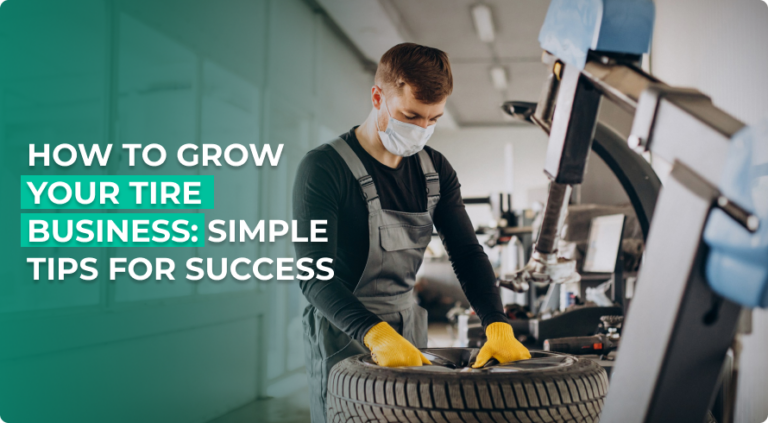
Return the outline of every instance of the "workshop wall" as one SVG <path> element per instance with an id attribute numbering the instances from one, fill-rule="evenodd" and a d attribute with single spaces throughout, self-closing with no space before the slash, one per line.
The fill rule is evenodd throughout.
<path id="1" fill-rule="evenodd" d="M 205 211 L 209 219 L 291 219 L 291 193 L 296 167 L 305 152 L 362 121 L 369 110 L 368 94 L 373 77 L 324 15 L 302 0 L 163 1 L 124 0 L 25 0 L 4 2 L 0 15 L 0 53 L 6 59 L 0 69 L 0 178 L 17 178 L 24 174 L 142 173 L 146 168 L 126 166 L 127 157 L 114 157 L 106 169 L 30 169 L 25 160 L 29 143 L 81 144 L 160 143 L 170 152 L 182 144 L 285 143 L 281 164 L 274 168 L 176 168 L 175 159 L 163 165 L 164 173 L 216 175 L 216 209 Z M 200 251 L 194 248 L 127 249 L 43 248 L 2 250 L 3 264 L 0 268 L 0 356 L 2 419 L 13 422 L 35 421 L 124 422 L 204 422 L 262 396 L 284 393 L 304 385 L 301 317 L 304 301 L 296 282 L 239 282 L 234 280 L 187 282 L 182 275 L 174 281 L 140 283 L 125 279 L 86 283 L 74 277 L 54 282 L 34 282 L 23 255 L 47 257 L 97 257 L 102 264 L 110 257 L 173 257 L 181 268 L 187 257 L 292 257 L 294 252 L 288 241 L 265 246 L 255 243 L 223 244 Z M 19 239 L 19 182 L 2 185 L 1 236 L 7 240 Z"/>
<path id="2" fill-rule="evenodd" d="M 657 18 L 651 57 L 651 72 L 669 84 L 697 88 L 712 98 L 714 103 L 748 124 L 768 116 L 768 79 L 765 74 L 768 64 L 765 43 L 768 38 L 768 6 L 762 0 L 656 0 Z M 768 390 L 768 313 L 764 310 L 754 311 L 753 334 L 745 338 L 739 385 L 736 421 L 746 423 L 763 422 L 768 414 L 768 404 L 765 400 L 765 394 Z"/>
<path id="3" fill-rule="evenodd" d="M 508 192 L 511 184 L 513 194 L 513 207 L 517 209 L 529 208 L 534 201 L 545 201 L 548 181 L 542 170 L 547 148 L 547 135 L 537 127 L 515 126 L 513 127 L 473 127 L 454 130 L 437 130 L 428 144 L 442 153 L 457 171 L 461 185 L 461 189 L 463 197 L 484 197 L 493 193 Z M 485 206 L 469 206 L 468 211 L 475 225 L 488 223 L 491 218 L 490 210 Z M 510 153 L 513 161 L 513 174 L 509 175 L 508 162 Z"/>

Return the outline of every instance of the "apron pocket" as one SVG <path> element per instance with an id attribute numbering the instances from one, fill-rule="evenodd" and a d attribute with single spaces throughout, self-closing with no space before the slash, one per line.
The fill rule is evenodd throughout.
<path id="1" fill-rule="evenodd" d="M 400 225 L 383 226 L 379 228 L 380 233 L 381 247 L 386 251 L 396 251 L 408 249 L 417 249 L 426 248 L 431 239 L 433 224 L 420 226 Z"/>

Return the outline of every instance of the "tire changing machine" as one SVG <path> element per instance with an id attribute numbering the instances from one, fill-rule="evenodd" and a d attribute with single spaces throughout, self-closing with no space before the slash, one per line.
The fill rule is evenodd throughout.
<path id="1" fill-rule="evenodd" d="M 635 117 L 627 144 L 639 154 L 649 152 L 673 165 L 671 171 L 656 201 L 643 260 L 632 303 L 623 331 L 621 345 L 600 422 L 703 422 L 712 401 L 727 352 L 732 345 L 738 361 L 738 331 L 749 326 L 749 307 L 768 305 L 768 210 L 757 210 L 754 200 L 768 193 L 751 190 L 757 178 L 768 176 L 768 164 L 756 163 L 768 140 L 768 123 L 751 128 L 715 106 L 707 96 L 695 90 L 668 86 L 640 69 L 640 59 L 649 50 L 655 11 L 651 0 L 552 0 L 539 38 L 550 73 L 534 113 L 528 117 L 550 135 L 544 171 L 552 182 L 543 222 L 531 261 L 510 280 L 500 281 L 501 286 L 521 292 L 534 283 L 564 283 L 576 278 L 575 263 L 558 257 L 556 249 L 560 214 L 569 186 L 582 183 L 587 160 L 595 135 L 601 101 L 610 101 Z M 732 413 L 735 391 L 731 390 L 728 402 Z"/>

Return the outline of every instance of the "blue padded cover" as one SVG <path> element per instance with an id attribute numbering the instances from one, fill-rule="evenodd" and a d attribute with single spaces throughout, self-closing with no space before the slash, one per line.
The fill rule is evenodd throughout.
<path id="1" fill-rule="evenodd" d="M 576 66 L 580 69 L 584 68 L 589 50 L 635 54 L 647 53 L 650 45 L 654 22 L 655 6 L 651 0 L 552 0 L 539 36 L 540 46 L 568 64 Z"/>
<path id="2" fill-rule="evenodd" d="M 719 209 L 713 209 L 704 232 L 704 240 L 711 247 L 706 266 L 706 276 L 713 290 L 731 300 L 748 307 L 768 307 L 768 116 L 757 124 L 744 128 L 735 135 L 730 144 L 724 172 L 719 187 L 721 193 L 760 218 L 760 226 L 757 232 L 752 234 L 738 224 Z"/>

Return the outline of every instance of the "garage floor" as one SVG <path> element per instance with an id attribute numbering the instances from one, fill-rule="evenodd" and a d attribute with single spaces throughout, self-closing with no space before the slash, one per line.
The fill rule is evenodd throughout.
<path id="1" fill-rule="evenodd" d="M 244 406 L 214 420 L 208 423 L 308 423 L 310 420 L 308 388 L 305 387 L 292 395 L 281 398 L 274 398 L 254 401 Z"/>

